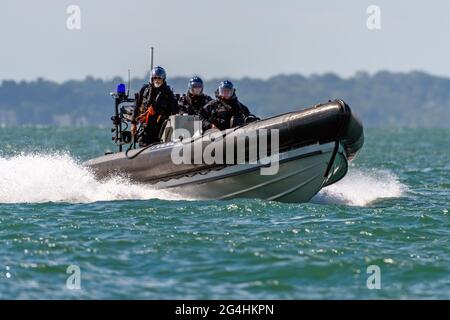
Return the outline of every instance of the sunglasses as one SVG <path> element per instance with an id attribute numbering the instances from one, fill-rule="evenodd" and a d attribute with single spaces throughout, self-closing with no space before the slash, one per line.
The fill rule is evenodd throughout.
<path id="1" fill-rule="evenodd" d="M 152 80 L 163 80 L 163 78 L 161 77 L 153 77 Z"/>

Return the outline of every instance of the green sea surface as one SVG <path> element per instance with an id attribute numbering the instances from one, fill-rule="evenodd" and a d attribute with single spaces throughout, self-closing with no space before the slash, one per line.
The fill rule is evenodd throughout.
<path id="1" fill-rule="evenodd" d="M 132 183 L 121 178 L 99 181 L 80 163 L 114 149 L 108 128 L 17 127 L 0 129 L 0 278 L 0 299 L 317 299 L 450 299 L 450 129 L 368 129 L 364 146 L 343 180 L 321 191 L 309 204 L 289 204 L 250 199 L 223 201 L 192 201 L 170 192 Z M 367 284 L 372 264 L 380 269 L 380 289 L 369 289 Z M 80 289 L 74 289 L 73 275 L 67 270 L 72 264 L 80 269 Z"/>

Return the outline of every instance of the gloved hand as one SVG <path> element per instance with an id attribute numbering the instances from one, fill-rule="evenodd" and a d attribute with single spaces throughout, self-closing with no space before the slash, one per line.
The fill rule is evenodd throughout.
<path id="1" fill-rule="evenodd" d="M 223 127 L 227 127 L 226 123 L 227 125 L 227 123 L 225 119 L 219 119 L 221 118 L 217 119 L 217 122 L 218 126 Z"/>

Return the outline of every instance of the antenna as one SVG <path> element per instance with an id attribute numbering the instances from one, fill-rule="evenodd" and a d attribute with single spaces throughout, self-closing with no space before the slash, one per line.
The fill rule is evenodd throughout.
<path id="1" fill-rule="evenodd" d="M 131 83 L 130 70 L 131 69 L 128 69 L 128 85 L 127 88 L 128 86 L 127 94 L 127 98 L 129 95 Z"/>
<path id="2" fill-rule="evenodd" d="M 149 82 L 151 82 L 151 76 L 152 78 L 151 71 L 152 73 L 154 62 L 153 64 L 154 58 L 154 48 L 152 45 L 151 49 L 150 60 L 150 77 Z"/>
<path id="3" fill-rule="evenodd" d="M 153 64 L 154 58 L 154 47 L 151 47 L 151 69 L 153 69 L 154 63 Z"/>

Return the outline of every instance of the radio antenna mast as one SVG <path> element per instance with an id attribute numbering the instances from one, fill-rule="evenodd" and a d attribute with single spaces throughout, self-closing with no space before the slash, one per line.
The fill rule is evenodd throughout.
<path id="1" fill-rule="evenodd" d="M 154 48 L 152 45 L 151 49 L 150 60 L 150 83 L 151 81 L 151 73 L 153 69 L 154 65 Z"/>
<path id="2" fill-rule="evenodd" d="M 128 69 L 128 85 L 127 88 L 128 86 L 127 94 L 127 98 L 129 95 L 131 83 L 130 70 L 131 69 Z"/>

